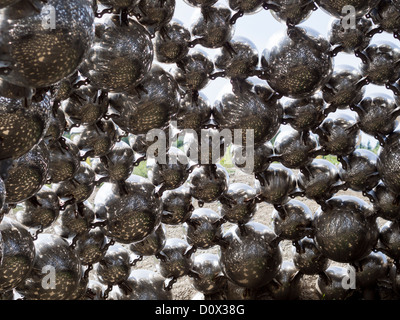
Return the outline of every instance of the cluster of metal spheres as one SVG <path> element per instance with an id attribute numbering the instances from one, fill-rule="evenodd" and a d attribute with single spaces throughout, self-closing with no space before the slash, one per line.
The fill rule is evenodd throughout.
<path id="1" fill-rule="evenodd" d="M 397 297 L 400 292 L 400 136 L 396 120 L 400 113 L 400 51 L 395 43 L 370 44 L 372 37 L 381 32 L 391 33 L 398 39 L 400 31 L 400 0 L 231 0 L 223 7 L 214 0 L 185 0 L 186 4 L 197 8 L 199 15 L 190 30 L 174 18 L 175 0 L 0 0 L 0 299 L 172 299 L 173 284 L 181 277 L 190 275 L 192 286 L 207 299 L 299 299 L 303 275 L 318 275 L 317 288 L 322 299 L 383 299 Z M 255 178 L 255 186 L 229 182 L 229 174 L 220 164 L 152 163 L 147 179 L 133 174 L 133 168 L 146 159 L 146 151 L 152 143 L 145 139 L 151 129 L 169 130 L 173 120 L 177 122 L 175 129 L 207 130 L 210 136 L 218 137 L 221 130 L 254 129 L 254 165 L 250 170 L 238 161 L 249 143 L 245 137 L 242 144 L 231 145 L 233 164 Z M 288 28 L 260 53 L 250 40 L 234 37 L 235 21 L 244 15 L 261 12 L 265 9 Z M 323 10 L 336 18 L 327 39 L 312 30 L 298 26 L 316 10 Z M 213 103 L 200 91 L 218 77 L 230 78 L 232 86 Z M 333 59 L 340 51 L 360 57 L 361 68 L 334 66 Z M 382 144 L 378 155 L 358 147 L 359 132 L 373 136 Z M 274 206 L 272 222 L 258 223 L 252 220 L 261 201 Z M 345 288 L 343 279 L 349 275 L 345 267 L 329 267 L 330 260 L 355 267 L 356 289 Z M 158 272 L 139 270 L 133 266 L 145 256 L 155 256 L 158 260 Z M 185 225 L 186 239 L 166 238 L 165 225 Z M 370 83 L 394 92 L 395 99 L 388 95 L 365 95 L 365 87 Z M 355 28 L 344 28 L 344 5 L 354 6 Z M 280 241 L 293 241 L 293 261 L 283 261 Z M 302 197 L 316 201 L 320 207 L 315 214 L 301 201 Z M 335 195 L 339 190 L 360 191 L 360 197 Z M 218 246 L 219 254 L 196 254 L 196 249 L 209 249 Z M 341 164 L 336 166 L 319 156 L 335 155 Z M 217 57 L 211 59 L 201 48 L 218 49 Z M 220 202 L 219 213 L 202 206 L 213 202 Z M 171 147 L 167 152 L 189 157 L 185 150 Z M 165 72 L 164 64 L 176 65 L 175 73 Z M 222 232 L 226 221 L 234 225 L 228 232 Z M 382 228 L 378 228 L 377 218 L 388 220 Z M 279 132 L 281 124 L 289 124 L 292 129 Z M 225 151 L 224 139 L 220 139 L 218 147 Z M 201 208 L 195 209 L 193 202 L 197 200 Z"/>

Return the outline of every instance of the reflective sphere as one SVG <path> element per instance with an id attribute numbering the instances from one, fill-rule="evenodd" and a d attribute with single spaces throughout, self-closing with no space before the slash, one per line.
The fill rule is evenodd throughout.
<path id="1" fill-rule="evenodd" d="M 256 190 L 250 186 L 246 184 L 240 183 L 231 183 L 228 189 L 220 199 L 221 205 L 220 213 L 223 218 L 230 222 L 235 223 L 243 224 L 248 222 L 252 218 L 256 212 L 257 206 L 255 199 L 256 194 Z"/>
<path id="2" fill-rule="evenodd" d="M 66 206 L 65 210 L 60 211 L 60 217 L 59 219 L 60 225 L 55 228 L 56 233 L 62 237 L 67 238 L 85 234 L 90 230 L 91 224 L 94 220 L 95 216 L 92 206 L 89 202 L 83 202 L 85 203 L 74 204 Z"/>
<path id="3" fill-rule="evenodd" d="M 174 73 L 174 79 L 178 82 L 179 86 L 185 90 L 192 91 L 197 91 L 202 89 L 208 84 L 210 80 L 209 75 L 213 72 L 214 68 L 213 63 L 206 53 L 197 49 L 193 50 L 182 59 L 178 64 L 178 69 Z"/>
<path id="4" fill-rule="evenodd" d="M 189 188 L 183 187 L 173 190 L 168 190 L 163 193 L 162 198 L 163 207 L 162 216 L 162 223 L 172 225 L 177 225 L 186 222 L 187 219 L 189 219 L 191 214 L 194 209 L 192 205 L 192 197 Z"/>
<path id="5" fill-rule="evenodd" d="M 190 32 L 185 28 L 181 22 L 177 21 L 173 21 L 163 27 L 156 35 L 155 42 L 155 52 L 157 60 L 162 63 L 175 63 L 179 61 L 184 58 L 187 54 L 189 50 L 188 44 L 191 38 Z"/>
<path id="6" fill-rule="evenodd" d="M 0 11 L 0 30 L 1 45 L 5 46 L 2 57 L 2 61 L 6 61 L 6 68 L 0 68 L 0 77 L 11 83 L 32 88 L 45 87 L 56 83 L 75 72 L 87 56 L 94 39 L 94 14 L 90 3 L 85 0 L 72 0 L 67 2 L 60 0 L 49 0 L 45 3 L 41 2 L 37 3 L 37 12 L 28 1 L 20 1 L 15 4 Z M 55 14 L 54 26 L 46 25 L 47 28 L 43 28 L 43 16 L 40 11 L 45 5 L 52 6 Z"/>
<path id="7" fill-rule="evenodd" d="M 315 95 L 310 97 L 300 99 L 292 100 L 287 101 L 284 105 L 284 109 L 283 124 L 290 124 L 293 129 L 300 131 L 307 131 L 312 130 L 317 127 L 321 124 L 325 117 L 323 112 L 324 106 L 324 101 L 319 95 Z"/>
<path id="8" fill-rule="evenodd" d="M 340 19 L 336 19 L 332 22 L 328 37 L 331 45 L 336 46 L 335 50 L 342 51 L 348 53 L 358 52 L 363 50 L 370 44 L 371 38 L 367 36 L 368 31 L 372 30 L 372 23 L 370 20 L 363 18 L 357 18 L 355 22 L 355 28 L 344 28 L 343 24 L 347 22 L 347 21 Z"/>
<path id="9" fill-rule="evenodd" d="M 148 236 L 141 241 L 130 244 L 129 249 L 137 255 L 142 256 L 149 256 L 156 255 L 164 248 L 166 241 L 166 231 L 165 226 L 161 225 Z"/>
<path id="10" fill-rule="evenodd" d="M 106 238 L 103 230 L 98 228 L 91 230 L 86 233 L 82 234 L 77 241 L 75 250 L 79 257 L 82 265 L 91 265 L 96 263 L 100 261 L 105 255 L 108 248 L 106 245 Z"/>
<path id="11" fill-rule="evenodd" d="M 25 106 L 23 100 L 0 97 L 0 159 L 13 158 L 18 158 L 30 151 L 43 138 L 47 131 L 50 111 L 50 97 L 46 95 L 42 101 L 38 102 L 32 102 L 29 107 Z"/>
<path id="12" fill-rule="evenodd" d="M 28 228 L 37 227 L 44 229 L 52 225 L 53 222 L 58 218 L 59 214 L 59 199 L 56 194 L 52 190 L 47 187 L 43 187 L 36 195 L 28 199 L 24 203 L 25 209 L 17 212 L 16 217 L 18 221 Z"/>
<path id="13" fill-rule="evenodd" d="M 381 253 L 372 253 L 357 263 L 356 281 L 356 285 L 361 288 L 367 288 L 376 285 L 378 280 L 383 279 L 389 274 L 389 264 L 385 255 Z"/>
<path id="14" fill-rule="evenodd" d="M 191 195 L 197 200 L 209 203 L 217 200 L 228 188 L 228 184 L 229 176 L 225 168 L 220 165 L 203 165 L 198 168 L 194 169 L 188 179 Z"/>
<path id="15" fill-rule="evenodd" d="M 368 79 L 372 84 L 379 85 L 383 85 L 394 82 L 399 78 L 399 74 L 400 66 L 395 63 L 400 59 L 400 52 L 399 48 L 395 45 L 391 43 L 383 42 L 379 42 L 369 45 L 365 52 L 368 58 L 367 63 L 361 65 L 361 72 L 364 77 L 368 77 Z"/>
<path id="16" fill-rule="evenodd" d="M 262 65 L 266 74 L 265 77 L 272 89 L 285 96 L 292 98 L 300 98 L 310 96 L 324 86 L 329 79 L 333 70 L 331 57 L 328 53 L 329 49 L 329 44 L 327 40 L 313 31 L 295 27 L 289 29 L 287 34 L 285 33 L 278 38 L 274 37 L 271 39 L 272 43 L 263 52 L 261 60 Z"/>
<path id="17" fill-rule="evenodd" d="M 378 156 L 377 166 L 383 182 L 389 189 L 396 194 L 400 194 L 400 175 L 399 162 L 400 146 L 399 139 L 400 133 L 396 131 L 388 136 L 387 140 L 385 142 L 385 147 L 381 148 Z"/>
<path id="18" fill-rule="evenodd" d="M 233 35 L 234 28 L 232 24 L 228 23 L 231 16 L 231 12 L 228 8 L 222 7 L 203 7 L 199 18 L 192 23 L 191 32 L 196 39 L 198 43 L 207 48 L 217 48 L 222 46 L 230 40 Z"/>
<path id="19" fill-rule="evenodd" d="M 157 266 L 157 269 L 163 277 L 168 278 L 176 278 L 181 277 L 188 274 L 191 269 L 193 265 L 193 261 L 191 257 L 186 256 L 185 254 L 189 248 L 188 243 L 184 240 L 174 238 L 167 239 L 164 247 L 161 254 L 167 258 L 163 261 L 162 259 Z"/>
<path id="20" fill-rule="evenodd" d="M 374 188 L 374 193 L 376 201 L 374 203 L 374 207 L 377 212 L 379 216 L 386 220 L 390 220 L 391 221 L 400 219 L 400 204 L 397 200 L 397 195 L 391 191 L 381 182 Z"/>
<path id="21" fill-rule="evenodd" d="M 96 21 L 96 36 L 87 58 L 80 68 L 83 75 L 89 78 L 92 86 L 108 91 L 115 92 L 124 92 L 138 84 L 150 70 L 153 58 L 153 48 L 149 33 L 143 26 L 130 18 L 128 25 L 119 26 L 119 16 L 115 15 L 107 15 L 100 21 Z"/>
<path id="22" fill-rule="evenodd" d="M 287 202 L 290 194 L 295 190 L 296 186 L 296 177 L 293 172 L 293 171 L 287 168 L 280 164 L 271 164 L 267 170 L 259 174 L 257 180 L 255 180 L 255 184 L 257 193 L 263 200 L 269 203 L 278 205 Z"/>
<path id="23" fill-rule="evenodd" d="M 350 298 L 354 294 L 354 290 L 348 290 L 343 287 L 342 283 L 345 282 L 348 276 L 348 269 L 343 267 L 331 266 L 325 272 L 327 276 L 323 277 L 320 275 L 318 278 L 316 285 L 317 292 L 320 299 L 329 300 L 346 300 Z"/>
<path id="24" fill-rule="evenodd" d="M 268 0 L 266 3 L 268 8 L 271 9 L 271 13 L 274 18 L 281 22 L 292 25 L 296 25 L 301 23 L 308 19 L 315 7 L 313 2 L 308 0 L 303 0 L 299 1 L 295 0 L 285 0 L 275 1 Z"/>
<path id="25" fill-rule="evenodd" d="M 294 129 L 282 132 L 278 134 L 275 140 L 274 145 L 275 154 L 279 157 L 280 162 L 287 168 L 301 168 L 306 166 L 312 162 L 313 158 L 313 152 L 317 147 L 317 141 L 313 134 L 306 132 L 300 132 Z"/>
<path id="26" fill-rule="evenodd" d="M 111 286 L 119 284 L 128 279 L 131 269 L 129 251 L 120 245 L 115 245 L 108 248 L 107 252 L 101 261 L 97 265 L 95 269 L 97 273 L 98 280 L 102 283 L 106 285 Z"/>
<path id="27" fill-rule="evenodd" d="M 298 251 L 294 246 L 293 249 L 293 261 L 296 268 L 302 273 L 308 275 L 315 275 L 324 272 L 328 267 L 330 263 L 329 259 L 322 254 L 317 248 L 313 239 L 304 238 L 298 242 L 302 250 Z"/>
<path id="28" fill-rule="evenodd" d="M 347 66 L 341 66 L 335 67 L 335 69 L 330 80 L 328 81 L 327 86 L 333 90 L 325 90 L 323 93 L 323 98 L 325 102 L 329 104 L 329 110 L 335 111 L 337 108 L 341 109 L 345 109 L 350 107 L 358 103 L 362 100 L 365 90 L 363 86 L 362 77 L 359 71 L 353 67 L 345 65 Z"/>
<path id="29" fill-rule="evenodd" d="M 137 181 L 135 176 L 132 176 L 121 185 L 109 183 L 105 183 L 98 191 L 94 200 L 96 216 L 107 220 L 106 231 L 107 229 L 107 236 L 111 237 L 117 241 L 126 244 L 143 240 L 147 236 L 151 234 L 156 229 L 160 223 L 162 206 L 160 199 L 155 194 L 154 185 L 147 181 L 141 179 Z"/>
<path id="30" fill-rule="evenodd" d="M 375 187 L 378 183 L 380 179 L 379 174 L 377 170 L 377 161 L 378 157 L 371 151 L 364 149 L 357 149 L 346 158 L 345 159 L 347 164 L 345 169 L 341 164 L 339 168 L 340 179 L 350 188 L 357 191 L 361 191 L 370 190 Z"/>
<path id="31" fill-rule="evenodd" d="M 68 299 L 71 294 L 75 292 L 79 284 L 81 276 L 81 265 L 78 257 L 76 253 L 69 245 L 67 241 L 58 236 L 49 234 L 40 234 L 35 242 L 35 246 L 36 254 L 32 270 L 28 277 L 16 288 L 17 292 L 23 295 L 28 300 L 63 300 Z M 53 274 L 55 283 L 53 285 L 47 276 Z"/>
<path id="32" fill-rule="evenodd" d="M 275 278 L 278 281 L 271 281 L 260 291 L 264 291 L 264 294 L 268 294 L 273 300 L 295 300 L 299 297 L 301 290 L 301 285 L 300 281 L 301 279 L 301 275 L 297 269 L 291 261 L 283 261 L 279 271 Z"/>
<path id="33" fill-rule="evenodd" d="M 244 135 L 245 130 L 250 129 L 254 130 L 254 144 L 259 144 L 264 143 L 273 138 L 277 132 L 279 128 L 282 115 L 282 106 L 275 102 L 267 103 L 256 93 L 248 90 L 239 92 L 226 92 L 222 91 L 214 104 L 213 114 L 216 122 L 220 125 L 221 129 L 228 129 L 230 130 L 241 129 L 244 136 L 245 136 L 243 145 L 247 145 L 247 131 Z"/>
<path id="34" fill-rule="evenodd" d="M 116 295 L 117 300 L 172 300 L 173 296 L 171 291 L 164 290 L 164 283 L 165 279 L 157 273 L 149 270 L 137 269 L 139 270 L 134 270 L 130 273 L 129 277 L 125 283 L 133 290 L 127 295 L 119 291 Z"/>
<path id="35" fill-rule="evenodd" d="M 221 225 L 217 223 L 221 218 L 219 214 L 212 210 L 204 208 L 200 208 L 193 211 L 193 212 L 189 219 L 186 223 L 186 236 L 185 238 L 189 245 L 193 246 L 196 248 L 207 249 L 215 245 L 222 235 L 222 230 Z"/>
<path id="36" fill-rule="evenodd" d="M 91 195 L 95 187 L 95 174 L 89 165 L 85 162 L 81 162 L 79 168 L 76 172 L 72 179 L 60 182 L 54 185 L 54 189 L 58 196 L 63 200 L 68 201 L 68 203 L 79 203 L 84 201 L 88 199 Z"/>
<path id="37" fill-rule="evenodd" d="M 195 289 L 206 295 L 214 294 L 221 291 L 226 285 L 226 279 L 223 275 L 219 261 L 219 257 L 217 255 L 208 253 L 203 253 L 205 254 L 195 255 L 193 264 L 192 271 L 199 276 L 191 279 L 192 283 Z"/>
<path id="38" fill-rule="evenodd" d="M 389 221 L 384 225 L 382 226 L 379 232 L 379 244 L 378 249 L 397 262 L 400 258 L 400 225 L 398 221 Z"/>
<path id="39" fill-rule="evenodd" d="M 0 292 L 4 293 L 17 287 L 29 274 L 33 265 L 35 256 L 35 247 L 30 233 L 19 223 L 7 217 L 5 217 L 0 224 L 0 246 L 1 250 L 0 259 Z"/>
<path id="40" fill-rule="evenodd" d="M 328 258 L 335 261 L 345 263 L 360 260 L 368 255 L 376 244 L 378 239 L 378 227 L 371 207 L 364 201 L 358 198 L 351 196 L 336 196 L 326 201 L 326 209 L 318 209 L 314 217 L 313 224 L 315 232 L 314 239 L 318 249 Z"/>
<path id="41" fill-rule="evenodd" d="M 355 150 L 358 143 L 359 135 L 359 129 L 353 116 L 346 114 L 343 112 L 335 112 L 337 113 L 330 114 L 322 123 L 319 128 L 315 130 L 319 137 L 319 144 L 330 154 L 340 156 L 344 156 L 349 154 Z"/>
<path id="42" fill-rule="evenodd" d="M 234 56 L 228 49 L 224 47 L 220 49 L 220 53 L 215 57 L 214 63 L 217 68 L 223 71 L 225 76 L 229 78 L 235 78 L 244 79 L 248 77 L 253 75 L 256 68 L 258 66 L 259 56 L 257 48 L 249 39 L 241 37 L 235 37 L 230 41 L 230 45 L 235 52 Z"/>
<path id="43" fill-rule="evenodd" d="M 281 250 L 276 240 L 276 236 L 267 226 L 254 222 L 250 222 L 244 225 L 245 231 L 244 235 L 239 231 L 239 227 L 236 226 L 232 228 L 223 236 L 224 240 L 228 242 L 227 246 L 221 248 L 220 260 L 223 272 L 231 281 L 238 285 L 249 289 L 254 288 L 262 287 L 274 278 L 278 272 L 282 261 Z"/>
<path id="44" fill-rule="evenodd" d="M 4 180 L 6 191 L 6 202 L 10 204 L 15 204 L 25 200 L 33 196 L 43 187 L 47 180 L 48 168 L 48 160 L 49 156 L 47 146 L 42 142 L 26 154 L 23 156 L 13 161 L 11 167 L 10 167 Z"/>
<path id="45" fill-rule="evenodd" d="M 121 93 L 110 94 L 110 104 L 120 115 L 113 117 L 113 121 L 122 129 L 130 133 L 136 134 L 146 134 L 152 129 L 163 129 L 167 126 L 170 119 L 178 110 L 178 87 L 173 77 L 159 66 L 154 66 L 151 70 L 145 77 L 141 84 L 144 88 L 144 92 L 138 91 L 131 91 L 129 94 Z"/>
<path id="46" fill-rule="evenodd" d="M 274 232 L 282 238 L 288 240 L 296 241 L 301 239 L 310 234 L 312 225 L 312 214 L 310 209 L 303 202 L 296 200 L 291 200 L 279 208 L 279 212 L 276 208 L 272 214 L 272 221 Z"/>
<path id="47" fill-rule="evenodd" d="M 379 95 L 372 95 L 369 97 L 365 97 L 354 109 L 358 115 L 356 119 L 359 127 L 362 131 L 373 136 L 378 137 L 382 144 L 383 141 L 383 136 L 387 135 L 394 131 L 397 124 L 396 120 L 398 109 L 394 101 L 387 95 L 381 94 Z"/>
<path id="48" fill-rule="evenodd" d="M 232 161 L 235 166 L 243 172 L 248 174 L 255 173 L 259 173 L 267 170 L 271 162 L 268 158 L 273 155 L 273 145 L 269 142 L 268 142 L 254 146 L 254 158 L 250 162 L 246 156 L 247 151 L 246 146 L 231 144 L 231 151 Z"/>

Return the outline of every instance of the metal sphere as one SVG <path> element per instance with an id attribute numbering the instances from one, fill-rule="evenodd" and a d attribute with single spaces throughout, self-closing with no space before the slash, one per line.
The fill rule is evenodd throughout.
<path id="1" fill-rule="evenodd" d="M 63 145 L 57 142 L 49 146 L 49 177 L 52 183 L 56 183 L 67 180 L 72 179 L 77 172 L 80 166 L 80 157 L 79 148 L 69 139 L 65 138 Z"/>
<path id="2" fill-rule="evenodd" d="M 185 238 L 189 245 L 202 249 L 208 249 L 212 247 L 217 244 L 218 240 L 220 240 L 222 236 L 222 229 L 220 224 L 218 223 L 221 218 L 219 214 L 214 211 L 210 209 L 202 208 L 194 210 L 190 218 L 186 223 L 185 230 L 186 228 L 186 234 Z"/>
<path id="3" fill-rule="evenodd" d="M 0 159 L 15 158 L 21 157 L 38 144 L 47 132 L 50 109 L 50 97 L 46 95 L 42 101 L 38 102 L 32 102 L 29 107 L 25 106 L 23 100 L 0 97 Z"/>
<path id="4" fill-rule="evenodd" d="M 386 220 L 392 221 L 400 219 L 400 204 L 397 200 L 397 195 L 388 189 L 383 183 L 384 182 L 380 182 L 374 189 L 373 193 L 376 200 L 373 205 L 379 216 Z"/>
<path id="5" fill-rule="evenodd" d="M 333 90 L 325 90 L 323 93 L 323 98 L 326 103 L 329 104 L 328 109 L 334 111 L 338 108 L 339 109 L 346 109 L 360 102 L 363 98 L 365 91 L 364 84 L 365 84 L 362 80 L 362 76 L 358 70 L 351 66 L 345 65 L 340 66 L 336 67 L 330 79 L 326 85 Z"/>
<path id="6" fill-rule="evenodd" d="M 4 180 L 6 191 L 6 202 L 10 204 L 15 204 L 28 199 L 33 196 L 43 187 L 47 180 L 49 155 L 47 147 L 43 141 L 26 154 L 23 156 L 13 161 Z"/>
<path id="7" fill-rule="evenodd" d="M 361 72 L 364 77 L 368 77 L 368 79 L 372 84 L 379 85 L 383 85 L 397 81 L 399 77 L 400 65 L 395 63 L 400 60 L 400 51 L 397 45 L 387 42 L 378 42 L 368 46 L 365 51 L 367 58 L 367 63 L 361 65 Z"/>
<path id="8" fill-rule="evenodd" d="M 82 235 L 86 233 L 90 230 L 95 217 L 92 206 L 88 201 L 84 203 L 74 204 L 66 206 L 64 210 L 60 211 L 60 216 L 59 220 L 60 224 L 55 228 L 55 232 L 59 235 L 64 238 L 70 238 Z"/>
<path id="9" fill-rule="evenodd" d="M 325 272 L 325 276 L 319 275 L 316 285 L 317 292 L 320 299 L 329 300 L 346 300 L 350 298 L 354 294 L 354 290 L 349 290 L 344 288 L 342 284 L 346 277 L 348 277 L 348 268 L 334 266 L 330 266 Z"/>
<path id="10" fill-rule="evenodd" d="M 37 227 L 44 229 L 52 225 L 53 222 L 58 218 L 59 214 L 59 199 L 54 191 L 53 191 L 47 187 L 43 187 L 36 195 L 28 199 L 24 203 L 25 209 L 17 212 L 16 217 L 18 221 L 28 228 Z"/>
<path id="11" fill-rule="evenodd" d="M 285 103 L 284 106 L 283 124 L 290 124 L 294 129 L 302 132 L 312 130 L 318 127 L 322 122 L 325 118 L 324 113 L 324 101 L 319 95 L 315 95 L 310 97 L 300 99 L 290 100 Z"/>
<path id="12" fill-rule="evenodd" d="M 335 196 L 328 200 L 324 209 L 318 209 L 313 219 L 314 235 L 314 239 L 318 249 L 328 258 L 335 261 L 345 263 L 357 261 L 367 256 L 372 250 L 377 242 L 379 233 L 375 217 L 371 207 L 364 201 L 356 197 L 350 196 Z"/>
<path id="13" fill-rule="evenodd" d="M 244 225 L 245 232 L 241 233 L 238 226 L 231 228 L 228 232 L 224 234 L 223 239 L 228 242 L 227 246 L 221 248 L 220 258 L 222 269 L 226 277 L 236 284 L 249 289 L 262 287 L 274 278 L 278 273 L 282 260 L 281 250 L 276 240 L 276 235 L 267 226 L 254 222 L 250 222 Z"/>
<path id="14" fill-rule="evenodd" d="M 221 47 L 225 44 L 230 41 L 233 35 L 234 29 L 233 25 L 228 22 L 231 16 L 231 12 L 228 8 L 224 7 L 213 7 L 202 7 L 201 11 L 201 15 L 193 23 L 191 28 L 191 32 L 196 39 L 195 41 L 199 43 L 203 46 L 207 48 L 216 48 Z"/>
<path id="15" fill-rule="evenodd" d="M 40 234 L 35 242 L 35 247 L 36 253 L 32 270 L 27 278 L 16 288 L 17 292 L 24 296 L 28 300 L 64 300 L 69 298 L 77 289 L 81 278 L 81 265 L 78 257 L 74 250 L 69 245 L 67 241 L 58 236 L 49 234 Z M 53 284 L 51 279 L 50 279 L 54 275 Z"/>
<path id="16" fill-rule="evenodd" d="M 281 104 L 274 101 L 267 103 L 257 92 L 254 87 L 254 91 L 246 90 L 239 92 L 228 92 L 222 91 L 214 104 L 213 113 L 216 122 L 220 125 L 221 129 L 228 129 L 230 130 L 241 129 L 243 134 L 245 130 L 250 129 L 254 130 L 254 143 L 255 145 L 264 143 L 273 138 L 279 130 L 282 114 L 282 108 Z M 247 146 L 247 131 L 246 133 L 243 144 Z M 262 90 L 258 86 L 256 90 Z"/>
<path id="17" fill-rule="evenodd" d="M 273 147 L 270 141 L 266 143 L 254 146 L 253 162 L 253 166 L 248 166 L 248 163 L 245 157 L 246 153 L 246 146 L 232 144 L 231 151 L 232 161 L 235 166 L 240 170 L 245 173 L 250 174 L 255 173 L 257 174 L 266 170 L 267 170 L 271 162 L 268 158 L 273 155 Z"/>
<path id="18" fill-rule="evenodd" d="M 144 88 L 144 92 L 138 91 L 131 91 L 127 94 L 123 93 L 115 93 L 110 95 L 110 104 L 119 114 L 112 119 L 121 129 L 136 135 L 141 134 L 146 134 L 152 129 L 163 129 L 168 126 L 171 117 L 175 115 L 178 109 L 179 98 L 178 97 L 178 87 L 175 80 L 172 75 L 165 71 L 159 65 L 154 65 L 151 70 L 144 78 L 140 85 Z"/>
<path id="19" fill-rule="evenodd" d="M 279 21 L 287 24 L 294 25 L 300 24 L 309 18 L 313 10 L 317 9 L 312 1 L 306 0 L 296 1 L 298 0 L 287 0 L 273 1 L 269 0 L 265 2 L 265 3 L 268 9 L 271 9 L 271 13 L 274 18 Z"/>
<path id="20" fill-rule="evenodd" d="M 45 2 L 36 3 L 38 12 L 32 6 L 29 1 L 21 1 L 0 11 L 0 36 L 3 44 L 7 43 L 8 49 L 2 57 L 6 62 L 6 67 L 0 69 L 0 77 L 11 83 L 32 88 L 45 87 L 56 83 L 75 72 L 87 56 L 94 39 L 94 13 L 88 1 L 84 0 L 72 0 L 67 2 L 60 0 L 49 0 Z M 51 13 L 54 9 L 54 24 L 43 27 L 43 16 L 40 11 L 47 5 Z"/>
<path id="21" fill-rule="evenodd" d="M 256 190 L 250 186 L 246 184 L 240 183 L 233 183 L 229 185 L 228 189 L 220 199 L 221 205 L 220 213 L 223 218 L 230 222 L 234 223 L 245 224 L 253 217 L 256 212 L 257 206 L 255 198 L 256 194 Z"/>
<path id="22" fill-rule="evenodd" d="M 85 162 L 81 162 L 79 167 L 72 179 L 64 181 L 59 182 L 54 185 L 54 189 L 58 196 L 64 201 L 68 201 L 68 203 L 79 203 L 83 202 L 88 199 L 91 195 L 95 187 L 95 174 L 89 165 Z"/>
<path id="23" fill-rule="evenodd" d="M 165 227 L 161 224 L 158 228 L 145 238 L 139 242 L 135 242 L 129 245 L 129 249 L 135 254 L 141 256 L 149 256 L 156 255 L 164 248 L 166 241 L 166 231 Z"/>
<path id="24" fill-rule="evenodd" d="M 162 196 L 163 209 L 162 214 L 162 223 L 170 225 L 178 225 L 185 222 L 189 219 L 191 214 L 194 209 L 192 202 L 192 197 L 189 188 L 183 186 L 177 189 L 165 191 Z"/>
<path id="25" fill-rule="evenodd" d="M 208 253 L 204 253 L 194 257 L 192 271 L 198 275 L 198 277 L 194 277 L 191 279 L 194 288 L 205 295 L 209 295 L 217 293 L 223 290 L 226 285 L 227 279 L 223 275 L 218 255 Z"/>
<path id="26" fill-rule="evenodd" d="M 231 51 L 224 47 L 220 48 L 220 53 L 216 56 L 214 61 L 215 67 L 223 71 L 224 76 L 233 79 L 244 79 L 254 74 L 259 61 L 259 54 L 257 48 L 253 42 L 246 38 L 242 37 L 234 37 L 229 43 L 231 48 L 232 48 L 236 54 L 232 55 Z"/>
<path id="27" fill-rule="evenodd" d="M 359 141 L 359 135 L 360 131 L 356 121 L 353 116 L 343 112 L 335 112 L 337 113 L 330 114 L 315 131 L 319 138 L 319 144 L 330 154 L 340 156 L 344 156 L 353 152 L 356 148 Z"/>
<path id="28" fill-rule="evenodd" d="M 158 262 L 157 269 L 163 277 L 168 278 L 176 278 L 181 277 L 188 274 L 193 266 L 193 259 L 189 256 L 185 255 L 189 247 L 188 243 L 184 240 L 173 238 L 167 239 L 164 247 L 161 254 L 167 258 Z"/>
<path id="29" fill-rule="evenodd" d="M 387 139 L 383 148 L 381 148 L 378 157 L 377 166 L 383 182 L 389 189 L 391 191 L 396 194 L 400 194 L 400 174 L 398 156 L 400 152 L 400 146 L 399 139 L 400 133 L 396 131 L 389 135 Z"/>
<path id="30" fill-rule="evenodd" d="M 4 217 L 0 224 L 0 245 L 1 249 L 0 270 L 0 292 L 4 293 L 17 287 L 21 282 L 25 280 L 33 267 L 35 255 L 35 247 L 30 233 L 19 223 L 7 217 Z"/>
<path id="31" fill-rule="evenodd" d="M 275 233 L 280 237 L 284 239 L 293 241 L 297 241 L 303 238 L 311 233 L 312 229 L 312 214 L 310 209 L 303 202 L 296 200 L 291 200 L 279 208 L 274 210 L 272 214 L 272 222 Z"/>
<path id="32" fill-rule="evenodd" d="M 311 30 L 296 27 L 288 28 L 288 32 L 272 38 L 271 42 L 263 52 L 261 62 L 266 74 L 265 77 L 272 89 L 282 95 L 292 98 L 302 98 L 310 96 L 323 87 L 329 80 L 333 71 L 332 58 L 328 53 L 330 45 L 326 39 Z"/>
<path id="33" fill-rule="evenodd" d="M 294 246 L 293 249 L 293 261 L 296 268 L 302 273 L 308 275 L 314 275 L 322 273 L 328 268 L 330 263 L 329 259 L 320 252 L 315 244 L 314 240 L 309 238 L 304 238 L 298 242 L 301 249 L 299 252 Z"/>
<path id="34" fill-rule="evenodd" d="M 175 63 L 181 60 L 188 54 L 189 48 L 188 44 L 191 38 L 190 32 L 185 28 L 181 22 L 175 20 L 166 25 L 164 25 L 156 35 L 155 40 L 155 52 L 157 60 L 162 63 Z"/>
<path id="35" fill-rule="evenodd" d="M 278 205 L 286 203 L 289 199 L 290 194 L 295 190 L 296 186 L 296 177 L 292 170 L 289 169 L 280 164 L 271 164 L 267 170 L 263 172 L 258 174 L 258 177 L 255 181 L 256 191 L 259 196 L 265 201 L 269 203 Z"/>
<path id="36" fill-rule="evenodd" d="M 280 162 L 287 168 L 302 168 L 306 166 L 312 162 L 313 158 L 313 154 L 317 147 L 317 141 L 313 134 L 311 134 L 308 132 L 300 132 L 296 130 L 292 129 L 291 130 L 283 131 L 279 133 L 276 137 L 274 144 L 274 149 L 275 155 L 279 157 Z"/>
<path id="37" fill-rule="evenodd" d="M 220 165 L 203 165 L 193 170 L 188 179 L 190 190 L 192 197 L 200 201 L 207 203 L 215 201 L 227 190 L 228 184 L 229 176 L 225 168 Z"/>
<path id="38" fill-rule="evenodd" d="M 115 15 L 106 15 L 103 20 L 96 21 L 96 36 L 87 58 L 80 68 L 80 72 L 90 80 L 92 86 L 108 91 L 115 92 L 124 92 L 136 86 L 150 70 L 153 58 L 153 48 L 150 36 L 146 29 L 136 21 L 129 19 L 128 25 L 120 26 L 119 16 Z"/>
<path id="39" fill-rule="evenodd" d="M 103 284 L 110 286 L 117 285 L 127 280 L 130 274 L 131 269 L 130 260 L 130 255 L 128 250 L 122 246 L 117 244 L 110 247 L 107 251 L 103 258 L 97 265 L 95 268 L 97 275 L 98 280 Z"/>
<path id="40" fill-rule="evenodd" d="M 109 248 L 106 244 L 106 238 L 103 230 L 96 228 L 80 235 L 76 243 L 75 251 L 76 251 L 78 255 L 82 265 L 92 265 L 98 262 L 103 258 Z"/>
<path id="41" fill-rule="evenodd" d="M 161 221 L 161 216 L 162 204 L 159 197 L 155 194 L 154 185 L 147 180 L 135 181 L 135 176 L 132 176 L 122 184 L 114 183 L 105 183 L 98 191 L 94 200 L 96 216 L 107 220 L 106 228 L 108 236 L 121 243 L 129 244 L 130 243 L 140 241 L 149 235 L 157 228 Z"/>

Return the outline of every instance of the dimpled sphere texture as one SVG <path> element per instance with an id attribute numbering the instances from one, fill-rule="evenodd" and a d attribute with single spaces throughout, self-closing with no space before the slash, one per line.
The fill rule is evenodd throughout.
<path id="1" fill-rule="evenodd" d="M 400 127 L 400 0 L 29 0 L 0 0 L 0 300 L 400 300 Z"/>

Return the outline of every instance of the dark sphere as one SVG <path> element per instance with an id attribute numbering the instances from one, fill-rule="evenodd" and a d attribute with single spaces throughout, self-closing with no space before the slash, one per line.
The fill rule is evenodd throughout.
<path id="1" fill-rule="evenodd" d="M 369 255 L 377 242 L 379 232 L 372 208 L 364 201 L 358 198 L 351 196 L 336 196 L 326 201 L 326 208 L 317 210 L 313 220 L 314 234 L 314 239 L 318 249 L 328 258 L 338 262 L 347 263 L 357 261 Z"/>

